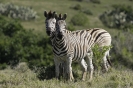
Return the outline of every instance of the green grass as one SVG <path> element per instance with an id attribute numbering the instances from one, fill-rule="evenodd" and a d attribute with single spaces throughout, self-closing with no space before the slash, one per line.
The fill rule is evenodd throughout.
<path id="1" fill-rule="evenodd" d="M 92 88 L 132 88 L 133 86 L 133 80 L 132 82 L 133 76 L 133 71 L 127 70 L 129 69 L 123 70 L 119 70 L 112 68 L 112 70 L 110 72 L 106 73 L 96 74 L 95 72 L 92 82 L 89 82 L 87 78 L 86 81 L 81 81 L 78 77 L 76 82 L 71 82 L 62 80 L 60 81 L 55 79 L 55 78 L 48 80 L 39 80 L 34 72 L 30 70 L 26 64 L 27 63 L 20 63 L 18 66 L 13 69 L 8 68 L 4 70 L 0 70 L 0 88 L 89 88 L 87 87 Z M 81 75 L 80 73 L 79 75 Z"/>

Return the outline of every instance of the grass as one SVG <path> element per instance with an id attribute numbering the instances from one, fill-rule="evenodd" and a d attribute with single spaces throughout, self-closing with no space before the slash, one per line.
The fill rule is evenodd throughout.
<path id="1" fill-rule="evenodd" d="M 133 71 L 127 70 L 129 69 L 123 70 L 119 70 L 112 68 L 111 72 L 98 74 L 95 73 L 94 77 L 91 83 L 90 81 L 89 83 L 88 79 L 85 81 L 81 81 L 78 77 L 76 82 L 63 81 L 63 79 L 60 81 L 55 79 L 55 78 L 48 80 L 39 80 L 34 72 L 29 69 L 26 63 L 20 63 L 18 66 L 13 69 L 9 68 L 8 68 L 4 70 L 0 70 L 0 88 L 89 88 L 87 87 L 92 88 L 132 88 L 133 86 L 133 80 L 132 82 L 133 76 Z M 79 75 L 81 75 L 80 73 Z"/>

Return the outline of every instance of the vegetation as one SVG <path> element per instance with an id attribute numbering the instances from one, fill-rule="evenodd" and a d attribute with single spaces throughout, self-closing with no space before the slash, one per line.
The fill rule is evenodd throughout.
<path id="1" fill-rule="evenodd" d="M 84 26 L 88 21 L 88 19 L 86 15 L 82 13 L 77 13 L 79 14 L 74 15 L 71 20 L 71 22 L 73 25 Z"/>
<path id="2" fill-rule="evenodd" d="M 61 81 L 55 79 L 47 80 L 39 80 L 34 72 L 30 70 L 26 64 L 24 63 L 20 63 L 16 68 L 12 69 L 8 68 L 0 71 L 0 87 L 5 88 L 13 87 L 14 88 L 26 88 L 24 87 L 31 88 L 69 88 L 67 87 L 74 88 L 78 88 L 82 87 L 87 88 L 119 88 L 132 88 L 133 86 L 133 80 L 132 82 L 133 77 L 133 73 L 132 71 L 128 69 L 124 70 L 125 69 L 121 70 L 112 69 L 112 71 L 110 72 L 99 75 L 94 74 L 94 79 L 90 83 L 87 79 L 86 81 L 82 81 L 79 79 L 75 82 L 68 82 L 63 80 L 59 80 Z"/>
<path id="3" fill-rule="evenodd" d="M 14 88 L 26 88 L 24 87 L 31 88 L 29 87 L 36 88 L 48 87 L 53 88 L 65 88 L 70 87 L 75 88 L 80 87 L 89 88 L 87 87 L 94 88 L 133 88 L 133 83 L 132 81 L 133 77 L 133 73 L 132 69 L 133 65 L 133 46 L 132 48 L 133 40 L 133 28 L 131 18 L 132 20 L 132 10 L 133 6 L 131 2 L 133 0 L 121 0 L 121 2 L 118 0 L 95 0 L 100 2 L 99 4 L 91 3 L 92 0 L 44 0 L 37 0 L 39 1 L 33 0 L 28 1 L 18 0 L 1 0 L 0 5 L 5 6 L 9 1 L 9 6 L 11 6 L 14 8 L 11 10 L 7 10 L 12 12 L 13 10 L 16 15 L 17 10 L 14 6 L 19 8 L 24 7 L 22 11 L 26 8 L 26 14 L 30 13 L 31 17 L 36 11 L 39 18 L 34 20 L 28 20 L 24 21 L 25 17 L 18 21 L 12 19 L 11 15 L 8 14 L 9 17 L 5 16 L 6 17 L 0 16 L 0 70 L 0 83 L 0 87 L 5 88 L 13 87 Z M 50 41 L 45 32 L 45 25 L 44 21 L 45 19 L 43 15 L 44 10 L 48 11 L 52 10 L 58 13 L 67 13 L 68 16 L 66 20 L 67 24 L 68 30 L 77 30 L 86 29 L 97 27 L 102 28 L 106 30 L 111 34 L 112 38 L 112 46 L 110 54 L 110 58 L 112 63 L 112 68 L 109 72 L 105 73 L 101 72 L 99 73 L 94 72 L 94 78 L 91 83 L 88 80 L 88 76 L 85 82 L 80 81 L 81 76 L 81 72 L 79 68 L 79 64 L 73 64 L 73 69 L 75 80 L 75 82 L 67 82 L 63 79 L 59 80 L 54 79 L 54 74 L 53 55 L 50 43 Z M 120 23 L 122 19 L 126 19 L 124 23 Z M 77 8 L 75 9 L 69 8 L 73 6 Z M 95 59 L 94 62 L 96 68 L 97 65 Z M 76 24 L 73 23 L 72 20 L 75 20 Z M 124 16 L 120 14 L 124 12 Z M 78 14 L 77 18 L 73 18 Z M 97 54 L 102 52 L 94 52 Z M 116 19 L 115 17 L 116 16 L 120 19 Z M 35 11 L 32 13 L 33 8 Z M 110 26 L 111 23 L 114 26 Z M 112 11 L 112 15 L 110 15 L 111 13 Z M 1 10 L 2 6 L 0 9 Z M 100 20 L 99 18 L 100 15 Z"/>
<path id="4" fill-rule="evenodd" d="M 15 5 L 11 3 L 7 3 L 7 4 L 0 3 L 0 14 L 6 16 L 17 19 L 25 20 L 29 20 L 36 19 L 38 17 L 36 13 L 31 7 L 19 6 Z"/>
<path id="5" fill-rule="evenodd" d="M 71 8 L 80 12 L 84 13 L 88 15 L 92 15 L 92 13 L 88 8 L 84 8 L 79 4 L 77 4 L 71 7 Z"/>
<path id="6" fill-rule="evenodd" d="M 131 6 L 119 5 L 113 5 L 113 8 L 115 9 L 107 11 L 103 13 L 100 17 L 101 20 L 106 26 L 110 27 L 123 29 L 127 30 L 133 28 L 133 8 L 132 10 Z"/>
<path id="7" fill-rule="evenodd" d="M 96 44 L 92 49 L 93 53 L 93 58 L 96 58 L 92 60 L 94 61 L 93 62 L 96 69 L 97 67 L 97 71 L 98 73 L 101 72 L 102 68 L 102 66 L 101 66 L 103 63 L 103 59 L 101 58 L 103 58 L 106 51 L 111 49 L 112 47 L 113 46 L 108 46 L 100 47 Z"/>
<path id="8" fill-rule="evenodd" d="M 120 32 L 115 36 L 113 38 L 114 41 L 112 41 L 113 46 L 112 51 L 113 52 L 114 52 L 112 55 L 112 57 L 114 61 L 113 61 L 116 67 L 118 67 L 118 64 L 120 66 L 121 65 L 131 69 L 133 69 L 132 66 L 133 68 L 133 58 L 132 60 L 133 54 L 132 55 L 133 51 L 133 47 L 132 46 L 133 42 L 133 38 L 132 40 L 133 34 L 130 32 L 126 32 L 122 31 L 124 32 Z"/>
<path id="9" fill-rule="evenodd" d="M 98 4 L 100 4 L 100 0 L 75 0 L 78 1 L 82 2 L 83 1 L 90 2 Z"/>
<path id="10" fill-rule="evenodd" d="M 52 60 L 51 55 L 49 57 L 49 54 L 51 54 L 51 50 L 50 52 L 46 51 L 51 49 L 50 45 L 48 45 L 49 40 L 48 39 L 43 37 L 43 36 L 39 34 L 35 34 L 34 35 L 33 30 L 28 30 L 24 29 L 20 23 L 19 22 L 12 19 L 7 19 L 4 17 L 0 16 L 0 27 L 1 25 L 0 32 L 1 36 L 0 34 L 1 39 L 0 44 L 0 61 L 2 65 L 1 64 L 2 68 L 1 66 L 2 69 L 4 64 L 5 67 L 5 63 L 9 65 L 15 65 L 19 62 L 24 61 L 28 62 L 30 67 L 35 66 L 47 65 L 51 65 L 53 64 L 51 60 Z M 47 57 L 47 61 L 45 60 Z M 47 47 L 44 47 L 45 46 Z M 46 61 L 43 61 L 44 60 Z"/>

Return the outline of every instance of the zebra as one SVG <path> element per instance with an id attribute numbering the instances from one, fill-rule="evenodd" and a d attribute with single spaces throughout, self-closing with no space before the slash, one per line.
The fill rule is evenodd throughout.
<path id="1" fill-rule="evenodd" d="M 56 50 L 55 46 L 54 42 L 55 44 L 57 40 L 58 42 L 58 38 L 55 37 L 57 37 L 56 34 L 55 26 L 56 20 L 54 17 L 56 16 L 57 17 L 56 13 L 55 12 L 51 12 L 51 11 L 47 13 L 48 12 L 44 11 L 44 15 L 46 18 L 45 22 L 46 26 L 46 32 L 49 37 L 50 35 L 50 39 L 52 43 L 54 56 L 55 70 L 56 68 L 55 72 L 56 74 L 56 78 L 59 78 L 59 74 L 60 74 L 59 68 L 60 64 L 61 64 L 64 70 L 62 71 L 64 71 L 66 67 L 65 66 L 66 64 L 64 60 L 61 59 L 63 58 L 67 58 L 65 57 L 64 57 L 60 55 L 59 55 L 54 51 L 56 51 L 55 48 Z M 71 72 L 71 79 L 74 80 L 73 74 Z M 63 72 L 63 74 L 64 76 L 66 72 Z M 86 62 L 81 62 L 84 63 Z"/>
<path id="2" fill-rule="evenodd" d="M 56 23 L 56 21 L 55 19 L 54 16 L 56 16 L 55 12 L 52 13 L 52 12 L 47 13 L 45 10 L 44 15 L 46 17 L 46 21 L 45 22 L 46 22 L 46 32 L 50 36 L 51 41 L 53 41 L 53 39 L 55 37 L 56 33 L 55 33 L 55 23 Z M 61 63 L 60 59 L 61 59 L 62 56 L 56 55 L 54 56 L 55 58 L 54 57 L 55 65 L 56 65 L 56 68 L 55 69 L 56 69 L 56 77 L 58 77 L 59 76 L 59 68 L 58 67 L 59 67 L 59 64 Z M 86 62 L 83 59 L 82 62 L 81 62 L 85 68 L 86 67 Z M 74 79 L 72 73 L 71 73 L 71 78 Z M 90 57 L 88 52 L 88 56 Z M 81 78 L 85 78 L 85 76 Z M 77 31 L 76 33 L 78 33 Z M 59 58 L 57 59 L 57 58 Z M 92 74 L 92 72 L 91 73 Z M 64 19 L 65 20 L 65 19 Z M 70 32 L 70 31 L 69 31 Z M 59 37 L 59 36 L 58 36 Z M 57 39 L 58 40 L 58 39 Z M 53 42 L 54 43 L 54 42 Z M 89 51 L 88 51 L 89 52 Z M 91 55 L 91 54 L 90 54 Z M 65 57 L 64 57 L 65 58 Z M 90 61 L 91 61 L 91 60 Z M 65 64 L 65 63 L 64 63 Z M 91 77 L 90 78 L 91 78 Z"/>
<path id="3" fill-rule="evenodd" d="M 55 28 L 56 24 L 55 26 L 56 22 L 56 18 L 55 20 L 56 12 L 54 11 L 55 12 L 48 11 L 50 12 L 44 11 L 44 15 L 46 18 L 45 22 L 46 26 L 45 24 L 46 28 L 46 34 L 49 36 L 52 43 L 53 48 L 52 46 L 53 49 L 54 47 L 54 43 L 55 33 L 56 29 L 55 31 L 56 26 Z M 55 69 L 56 78 L 59 78 L 60 75 L 62 75 L 61 73 L 63 73 L 63 76 L 64 78 L 65 73 L 63 69 L 64 69 L 64 65 L 65 65 L 64 61 L 58 56 L 54 54 L 54 59 L 55 67 L 56 71 Z M 62 72 L 60 70 L 61 68 Z"/>
<path id="4" fill-rule="evenodd" d="M 92 49 L 96 44 L 100 46 L 100 47 L 109 46 L 111 45 L 111 36 L 106 30 L 98 28 L 88 29 L 86 30 L 70 31 L 66 29 L 66 24 L 65 20 L 67 17 L 66 13 L 65 15 L 64 13 L 63 18 L 60 13 L 59 17 L 55 16 L 56 18 L 56 24 L 55 39 L 53 41 L 55 45 L 53 49 L 53 51 L 55 54 L 56 55 L 64 58 L 65 60 L 66 66 L 65 70 L 66 69 L 67 74 L 70 81 L 73 80 L 72 69 L 71 65 L 73 60 L 80 63 L 83 69 L 82 81 L 83 80 L 85 80 L 87 69 L 87 65 L 84 59 L 86 57 L 88 59 L 88 63 L 90 67 L 90 80 L 92 80 L 92 79 L 94 68 L 92 61 L 93 54 Z M 104 63 L 104 66 L 107 72 L 110 66 L 107 61 L 109 56 L 109 51 L 111 50 L 107 50 L 104 55 L 103 59 Z"/>

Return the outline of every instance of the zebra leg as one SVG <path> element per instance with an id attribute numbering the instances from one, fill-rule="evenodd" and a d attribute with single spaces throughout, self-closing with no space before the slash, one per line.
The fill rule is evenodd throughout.
<path id="1" fill-rule="evenodd" d="M 72 72 L 72 67 L 71 66 L 72 62 L 72 58 L 70 57 L 68 58 L 67 58 L 66 62 L 67 68 L 66 66 L 67 70 L 68 80 L 73 81 L 74 79 Z"/>
<path id="2" fill-rule="evenodd" d="M 89 54 L 88 52 L 86 56 L 87 58 L 87 62 L 89 66 L 90 70 L 89 68 L 90 72 L 89 79 L 91 81 L 93 76 L 94 68 L 92 61 L 93 53 L 93 52 L 89 52 Z"/>
<path id="3" fill-rule="evenodd" d="M 109 63 L 110 63 L 109 56 L 109 51 L 106 51 L 103 58 L 104 66 L 104 67 L 106 71 L 107 72 L 110 67 L 111 67 Z M 109 61 L 109 62 L 108 63 L 108 61 Z"/>
<path id="4" fill-rule="evenodd" d="M 59 77 L 59 72 L 60 74 L 59 70 L 60 62 L 57 58 L 54 58 L 55 68 L 55 75 L 58 80 Z"/>
<path id="5" fill-rule="evenodd" d="M 65 80 L 67 75 L 66 70 L 66 61 L 62 61 L 61 64 L 62 75 L 64 79 L 65 77 Z"/>
<path id="6" fill-rule="evenodd" d="M 86 78 L 87 72 L 87 65 L 84 59 L 82 59 L 80 65 L 81 63 L 82 71 L 83 69 L 82 77 L 83 82 Z"/>

